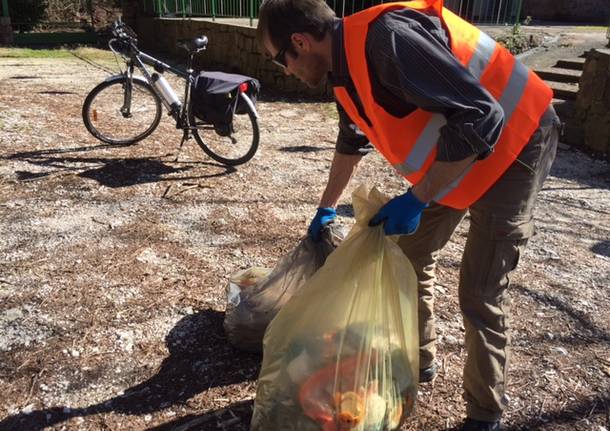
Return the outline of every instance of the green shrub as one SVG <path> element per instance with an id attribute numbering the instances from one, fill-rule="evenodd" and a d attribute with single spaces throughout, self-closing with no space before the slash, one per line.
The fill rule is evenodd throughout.
<path id="1" fill-rule="evenodd" d="M 515 24 L 512 29 L 511 33 L 505 36 L 501 36 L 497 38 L 497 42 L 506 47 L 509 51 L 515 55 L 525 51 L 530 48 L 533 43 L 533 38 L 527 36 L 522 32 L 520 24 Z"/>

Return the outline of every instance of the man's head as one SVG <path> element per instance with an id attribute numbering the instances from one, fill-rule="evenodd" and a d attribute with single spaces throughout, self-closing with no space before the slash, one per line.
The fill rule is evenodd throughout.
<path id="1" fill-rule="evenodd" d="M 335 18 L 335 14 L 323 0 L 265 0 L 260 7 L 257 34 L 259 42 L 265 51 L 274 61 L 282 66 L 287 74 L 292 74 L 308 85 L 313 87 L 318 85 L 324 78 L 331 67 L 330 44 L 330 34 Z"/>

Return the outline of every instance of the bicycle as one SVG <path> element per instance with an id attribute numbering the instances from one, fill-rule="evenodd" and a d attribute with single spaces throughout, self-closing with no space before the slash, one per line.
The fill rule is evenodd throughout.
<path id="1" fill-rule="evenodd" d="M 185 72 L 169 65 L 139 50 L 137 46 L 137 34 L 120 20 L 112 25 L 112 37 L 107 45 L 117 58 L 121 57 L 126 62 L 126 69 L 117 75 L 112 75 L 92 89 L 85 99 L 82 110 L 82 115 L 85 126 L 92 135 L 103 142 L 111 145 L 124 146 L 135 144 L 152 134 L 159 125 L 164 106 L 176 123 L 176 128 L 184 130 L 179 150 L 192 135 L 201 149 L 211 158 L 226 165 L 235 166 L 248 162 L 257 151 L 259 142 L 258 114 L 253 101 L 248 95 L 253 82 L 245 81 L 237 86 L 234 92 L 225 96 L 237 99 L 230 106 L 230 125 L 222 130 L 196 116 L 192 104 L 194 87 L 198 74 L 193 68 L 193 59 L 196 54 L 206 49 L 208 42 L 206 35 L 187 41 L 180 41 L 179 45 L 188 51 L 187 67 Z M 186 80 L 183 101 L 179 99 L 171 86 L 163 75 L 166 71 Z M 143 77 L 133 75 L 136 68 Z M 155 72 L 149 71 L 145 65 L 153 67 Z"/>

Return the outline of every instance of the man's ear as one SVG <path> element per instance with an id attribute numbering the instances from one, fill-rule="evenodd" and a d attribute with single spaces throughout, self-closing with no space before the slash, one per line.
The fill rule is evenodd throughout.
<path id="1" fill-rule="evenodd" d="M 294 48 L 297 52 L 309 52 L 311 49 L 311 43 L 310 36 L 305 33 L 293 33 L 291 36 L 291 41 Z"/>

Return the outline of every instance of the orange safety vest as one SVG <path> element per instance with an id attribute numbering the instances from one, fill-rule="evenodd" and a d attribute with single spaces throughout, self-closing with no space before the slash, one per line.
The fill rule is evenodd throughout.
<path id="1" fill-rule="evenodd" d="M 407 180 L 414 184 L 419 182 L 436 158 L 436 148 L 441 128 L 447 123 L 445 116 L 417 109 L 402 119 L 392 116 L 376 103 L 373 96 L 365 51 L 365 45 L 369 25 L 383 13 L 396 9 L 409 8 L 421 10 L 435 6 L 449 32 L 452 53 L 500 104 L 504 112 L 505 122 L 503 130 L 493 152 L 486 158 L 472 164 L 468 170 L 434 198 L 436 202 L 458 209 L 466 208 L 479 199 L 502 175 L 515 160 L 539 125 L 540 120 L 552 100 L 552 91 L 536 74 L 529 70 L 508 51 L 480 30 L 442 6 L 442 1 L 416 0 L 411 2 L 388 3 L 376 6 L 344 18 L 344 40 L 349 73 L 370 124 L 361 117 L 347 90 L 343 87 L 334 87 L 335 97 L 355 124 L 362 130 L 377 149 Z"/>

